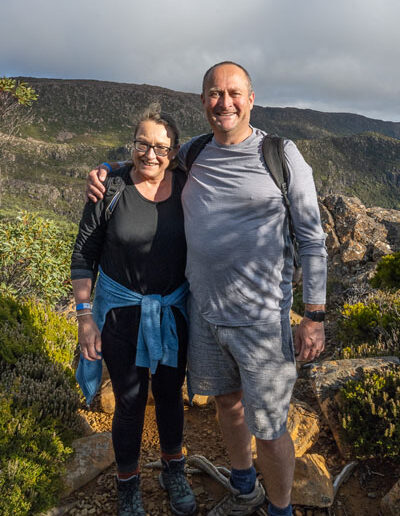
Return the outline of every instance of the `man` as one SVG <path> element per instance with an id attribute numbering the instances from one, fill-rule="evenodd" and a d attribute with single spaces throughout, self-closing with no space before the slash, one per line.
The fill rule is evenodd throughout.
<path id="1" fill-rule="evenodd" d="M 248 72 L 242 67 L 232 62 L 221 62 L 209 69 L 204 76 L 201 98 L 206 115 L 213 131 L 213 138 L 192 164 L 182 196 L 188 252 L 186 275 L 190 284 L 190 341 L 188 355 L 189 379 L 193 392 L 215 396 L 219 422 L 231 463 L 231 483 L 237 492 L 222 499 L 208 515 L 250 515 L 265 502 L 264 491 L 257 479 L 251 456 L 251 434 L 256 436 L 258 464 L 264 479 L 269 500 L 268 511 L 270 516 L 292 514 L 290 499 L 294 468 L 294 449 L 286 424 L 290 399 L 296 376 L 295 360 L 289 320 L 293 263 L 286 208 L 280 191 L 267 171 L 261 149 L 264 132 L 250 126 L 250 115 L 255 97 Z M 297 329 L 294 346 L 298 360 L 314 360 L 324 348 L 323 318 L 325 307 L 326 259 L 325 240 L 320 221 L 312 172 L 292 142 L 285 141 L 285 156 L 290 176 L 288 191 L 294 228 L 298 242 L 303 271 L 303 298 L 306 308 L 305 316 Z M 182 146 L 179 155 L 180 164 L 184 169 L 189 143 Z M 102 190 L 101 186 L 91 172 L 92 181 Z"/>

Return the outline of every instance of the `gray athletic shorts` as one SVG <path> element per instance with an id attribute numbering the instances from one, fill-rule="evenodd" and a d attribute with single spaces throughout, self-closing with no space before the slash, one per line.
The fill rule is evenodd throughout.
<path id="1" fill-rule="evenodd" d="M 270 323 L 247 326 L 217 326 L 206 321 L 199 312 L 192 297 L 189 304 L 190 320 L 188 358 L 188 367 L 190 386 L 193 392 L 197 394 L 218 396 L 242 390 L 246 422 L 252 434 L 263 440 L 277 439 L 285 432 L 290 400 L 294 384 L 297 377 L 292 335 L 289 318 Z"/>

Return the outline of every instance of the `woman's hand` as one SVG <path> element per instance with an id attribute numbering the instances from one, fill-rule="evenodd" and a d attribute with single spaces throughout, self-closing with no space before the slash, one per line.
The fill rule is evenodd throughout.
<path id="1" fill-rule="evenodd" d="M 101 359 L 100 352 L 101 354 L 101 335 L 99 330 L 93 319 L 92 315 L 89 313 L 78 318 L 78 340 L 82 356 L 87 360 L 92 361 Z"/>

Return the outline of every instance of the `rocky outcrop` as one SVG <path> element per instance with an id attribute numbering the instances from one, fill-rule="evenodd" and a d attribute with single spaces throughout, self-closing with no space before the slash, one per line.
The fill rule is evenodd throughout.
<path id="1" fill-rule="evenodd" d="M 310 374 L 312 386 L 322 412 L 326 419 L 329 425 L 336 442 L 339 450 L 343 457 L 348 458 L 352 457 L 352 451 L 348 444 L 343 440 L 343 434 L 341 430 L 341 425 L 339 420 L 340 408 L 338 404 L 337 393 L 349 380 L 360 380 L 363 374 L 371 372 L 378 372 L 400 364 L 400 359 L 396 357 L 373 357 L 369 358 L 340 360 L 332 361 L 327 361 L 312 367 L 309 373 Z"/>

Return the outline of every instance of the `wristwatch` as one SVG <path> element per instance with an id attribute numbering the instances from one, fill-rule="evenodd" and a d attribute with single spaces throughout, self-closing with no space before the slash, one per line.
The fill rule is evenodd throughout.
<path id="1" fill-rule="evenodd" d="M 304 317 L 306 317 L 311 320 L 315 322 L 322 322 L 325 320 L 325 316 L 326 312 L 322 310 L 318 310 L 314 311 L 305 310 L 304 315 Z"/>

